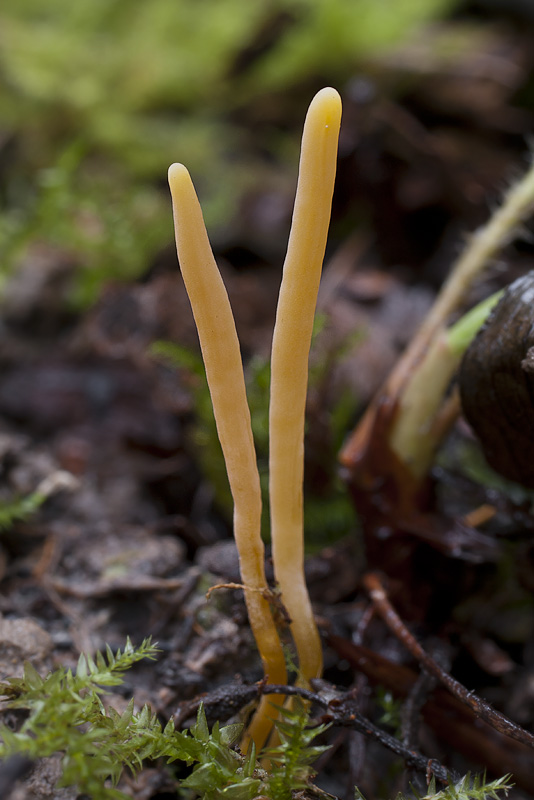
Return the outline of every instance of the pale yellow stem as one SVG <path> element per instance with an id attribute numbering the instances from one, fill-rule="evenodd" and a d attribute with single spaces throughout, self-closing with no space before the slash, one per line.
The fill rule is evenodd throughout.
<path id="1" fill-rule="evenodd" d="M 434 424 L 448 387 L 461 359 L 461 353 L 451 351 L 445 331 L 433 338 L 425 355 L 403 393 L 399 406 L 402 410 L 403 424 L 393 426 L 390 436 L 391 447 L 415 477 L 420 481 L 427 474 L 439 443 L 435 437 Z"/>
<path id="2" fill-rule="evenodd" d="M 304 578 L 303 505 L 304 418 L 308 375 L 308 362 L 314 315 L 330 217 L 336 167 L 337 149 L 341 115 L 341 99 L 333 88 L 325 88 L 316 95 L 311 104 L 304 125 L 297 192 L 277 311 L 272 350 L 270 412 L 270 505 L 273 557 L 275 576 L 281 590 L 282 600 L 291 618 L 291 630 L 298 654 L 300 672 L 306 682 L 322 674 L 322 649 Z"/>
<path id="3" fill-rule="evenodd" d="M 446 320 L 462 301 L 473 282 L 517 232 L 520 226 L 534 212 L 534 163 L 527 172 L 506 194 L 501 205 L 493 214 L 487 223 L 472 234 L 463 252 L 455 263 L 432 308 L 416 336 L 390 376 L 386 385 L 386 392 L 398 397 L 398 411 L 391 431 L 390 442 L 394 451 L 418 479 L 423 478 L 429 468 L 434 453 L 440 442 L 431 432 L 433 418 L 437 413 L 446 389 L 462 354 L 447 351 L 445 328 Z"/>
<path id="4" fill-rule="evenodd" d="M 261 492 L 238 338 L 228 296 L 212 252 L 199 203 L 188 170 L 182 164 L 173 164 L 168 171 L 172 198 L 177 250 L 180 266 L 197 327 L 218 433 L 224 456 L 234 504 L 234 533 L 239 554 L 242 581 L 245 586 L 245 596 L 250 623 L 263 663 L 265 673 L 270 682 L 285 684 L 287 677 L 282 647 L 267 600 L 262 592 L 267 590 L 264 568 L 264 546 L 260 535 L 261 513 Z M 271 728 L 269 700 L 280 703 L 283 697 L 262 698 L 252 730 L 257 748 L 261 747 Z"/>

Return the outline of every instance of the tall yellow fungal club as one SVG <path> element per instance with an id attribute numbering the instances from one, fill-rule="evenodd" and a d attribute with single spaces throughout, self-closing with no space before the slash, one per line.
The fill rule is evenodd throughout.
<path id="1" fill-rule="evenodd" d="M 291 631 L 297 651 L 300 673 L 305 682 L 322 675 L 322 649 L 307 590 L 304 573 L 303 510 L 304 424 L 308 374 L 308 363 L 314 316 L 330 218 L 336 168 L 337 150 L 341 117 L 341 98 L 333 88 L 325 88 L 315 96 L 308 111 L 303 132 L 297 191 L 277 310 L 272 349 L 269 424 L 270 451 L 269 458 L 269 484 L 272 552 L 275 576 L 281 591 L 281 597 L 291 619 Z"/>
<path id="2" fill-rule="evenodd" d="M 273 560 L 284 603 L 291 617 L 291 631 L 297 650 L 300 670 L 305 682 L 322 674 L 321 646 L 304 579 L 302 500 L 304 419 L 309 352 L 313 319 L 331 209 L 342 101 L 334 88 L 321 89 L 312 101 L 305 121 L 296 201 L 278 308 L 273 344 L 270 419 L 270 483 Z M 264 547 L 260 536 L 261 493 L 238 339 L 229 300 L 211 249 L 197 196 L 187 169 L 181 164 L 173 164 L 169 171 L 178 257 L 198 331 L 216 422 L 234 502 L 234 529 L 249 619 L 268 681 L 285 685 L 287 678 L 282 648 L 268 602 L 268 591 L 264 568 Z M 271 731 L 273 711 L 270 703 L 281 704 L 282 696 L 263 697 L 242 743 L 246 750 L 252 740 L 259 749 Z"/>

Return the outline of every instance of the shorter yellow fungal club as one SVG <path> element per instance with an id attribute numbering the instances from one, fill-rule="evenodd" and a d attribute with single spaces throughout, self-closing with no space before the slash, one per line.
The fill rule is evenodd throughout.
<path id="1" fill-rule="evenodd" d="M 182 273 L 197 327 L 218 433 L 224 456 L 234 504 L 234 534 L 239 555 L 241 573 L 250 623 L 263 663 L 265 673 L 273 683 L 285 683 L 287 679 L 283 650 L 266 596 L 268 589 L 264 568 L 264 546 L 260 535 L 261 517 L 261 493 L 238 338 L 228 296 L 210 246 L 199 203 L 188 170 L 182 164 L 173 164 L 169 170 L 169 181 L 172 197 L 177 250 Z M 283 696 L 264 696 L 249 731 L 258 748 L 262 746 L 272 728 L 270 701 L 281 705 Z"/>
<path id="2" fill-rule="evenodd" d="M 309 353 L 314 314 L 330 216 L 341 114 L 341 99 L 333 88 L 322 89 L 310 104 L 304 128 L 297 194 L 279 302 L 273 343 L 270 412 L 270 482 L 273 561 L 282 599 L 291 617 L 291 632 L 296 645 L 300 671 L 305 683 L 322 673 L 322 650 L 304 579 L 302 500 L 304 419 Z M 261 493 L 238 340 L 230 304 L 210 246 L 197 196 L 185 166 L 173 163 L 169 171 L 178 258 L 196 322 L 218 430 L 234 502 L 234 529 L 249 618 L 268 682 L 284 684 L 287 680 L 281 644 L 267 599 L 267 587 L 264 570 L 264 549 L 260 534 Z M 282 696 L 264 696 L 241 745 L 246 749 L 252 740 L 259 749 L 271 731 L 273 711 L 269 703 L 282 704 Z"/>

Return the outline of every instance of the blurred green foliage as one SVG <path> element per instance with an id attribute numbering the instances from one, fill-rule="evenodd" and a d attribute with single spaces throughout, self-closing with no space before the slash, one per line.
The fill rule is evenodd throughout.
<path id="1" fill-rule="evenodd" d="M 0 239 L 5 268 L 0 271 L 0 279 L 9 274 L 12 263 L 34 243 L 45 242 L 61 251 L 78 270 L 77 279 L 73 281 L 69 300 L 75 307 L 86 306 L 96 297 L 102 283 L 111 278 L 125 280 L 137 277 L 147 266 L 150 257 L 165 240 L 169 228 L 163 196 L 154 190 L 147 189 L 132 194 L 124 192 L 124 187 L 108 180 L 106 176 L 81 167 L 86 148 L 79 140 L 63 150 L 54 166 L 39 171 L 36 180 L 36 193 L 28 204 L 0 217 Z"/>
<path id="2" fill-rule="evenodd" d="M 0 141 L 10 154 L 1 166 L 0 213 L 0 257 L 3 270 L 11 268 L 32 235 L 75 251 L 83 280 L 77 300 L 90 301 L 103 275 L 124 277 L 139 273 L 160 246 L 172 237 L 164 177 L 168 164 L 177 159 L 186 162 L 197 182 L 208 225 L 224 226 L 231 220 L 243 191 L 261 179 L 262 167 L 269 161 L 283 162 L 294 156 L 294 148 L 285 148 L 287 121 L 278 120 L 269 100 L 277 95 L 302 97 L 303 107 L 316 87 L 327 82 L 342 87 L 366 57 L 407 36 L 416 26 L 445 14 L 458 0 L 258 0 L 252 4 L 236 0 L 94 0 L 72 4 L 62 0 L 4 0 L 0 9 Z M 259 147 L 252 139 L 247 111 L 252 103 L 256 122 L 267 106 L 264 139 Z M 90 209 L 91 225 L 87 224 L 87 205 Z"/>

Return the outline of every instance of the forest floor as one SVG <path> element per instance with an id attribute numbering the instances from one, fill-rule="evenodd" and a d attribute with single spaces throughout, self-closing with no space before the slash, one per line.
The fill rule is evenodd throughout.
<path id="1" fill-rule="evenodd" d="M 526 491 L 479 483 L 473 436 L 462 419 L 456 425 L 433 472 L 433 511 L 444 523 L 433 543 L 388 528 L 371 542 L 372 523 L 358 515 L 334 458 L 342 435 L 348 434 L 423 319 L 465 235 L 483 222 L 512 175 L 521 172 L 534 118 L 523 99 L 532 83 L 531 32 L 497 26 L 453 67 L 434 62 L 432 52 L 405 52 L 373 78 L 356 77 L 346 91 L 332 232 L 319 299 L 324 325 L 314 342 L 308 414 L 305 497 L 310 500 L 312 533 L 306 569 L 310 593 L 325 646 L 324 698 L 335 686 L 342 700 L 380 728 L 383 735 L 335 724 L 323 740 L 333 746 L 320 758 L 316 785 L 338 798 L 352 798 L 355 784 L 369 800 L 426 785 L 421 763 L 433 759 L 455 774 L 486 771 L 491 778 L 513 773 L 514 797 L 534 797 L 534 758 L 525 743 L 499 733 L 452 697 L 422 666 L 369 599 L 369 575 L 379 570 L 388 597 L 405 625 L 449 674 L 526 730 L 534 727 L 534 560 L 532 498 Z M 150 635 L 161 650 L 157 662 L 137 664 L 112 702 L 118 708 L 134 695 L 137 704 L 149 703 L 162 719 L 190 726 L 202 695 L 210 724 L 230 717 L 244 689 L 263 677 L 240 589 L 221 589 L 205 598 L 210 585 L 240 581 L 225 487 L 205 471 L 214 434 L 199 432 L 201 378 L 184 368 L 173 368 L 150 352 L 153 341 L 170 340 L 197 352 L 196 334 L 171 241 L 169 221 L 169 244 L 138 282 L 105 287 L 94 307 L 82 314 L 67 312 L 60 301 L 70 277 L 69 254 L 35 244 L 21 269 L 7 283 L 1 321 L 0 443 L 1 497 L 6 502 L 32 493 L 46 480 L 55 488 L 32 517 L 8 526 L 0 536 L 0 679 L 19 675 L 26 659 L 42 674 L 60 664 L 75 666 L 80 652 L 123 647 L 128 636 L 136 645 Z M 243 203 L 243 216 L 217 254 L 233 307 L 246 364 L 268 357 L 291 200 L 258 192 Z M 465 299 L 466 307 L 529 268 L 534 247 L 524 239 L 511 247 Z M 10 789 L 15 800 L 75 800 L 76 790 L 54 788 L 59 763 L 50 758 Z M 135 800 L 163 800 L 175 796 L 175 778 L 170 769 L 149 764 L 135 781 L 125 774 L 119 787 Z M 454 551 L 446 524 L 487 503 L 497 511 L 481 529 L 484 537 Z M 402 71 L 407 81 L 398 99 L 382 88 Z M 388 743 L 401 725 L 404 754 L 391 754 Z M 408 750 L 422 754 L 420 765 L 406 764 Z M 341 397 L 345 430 L 338 429 Z M 280 247 L 267 246 L 272 236 L 280 237 Z M 425 66 L 416 81 L 414 63 Z M 367 218 L 359 215 L 365 198 Z"/>

